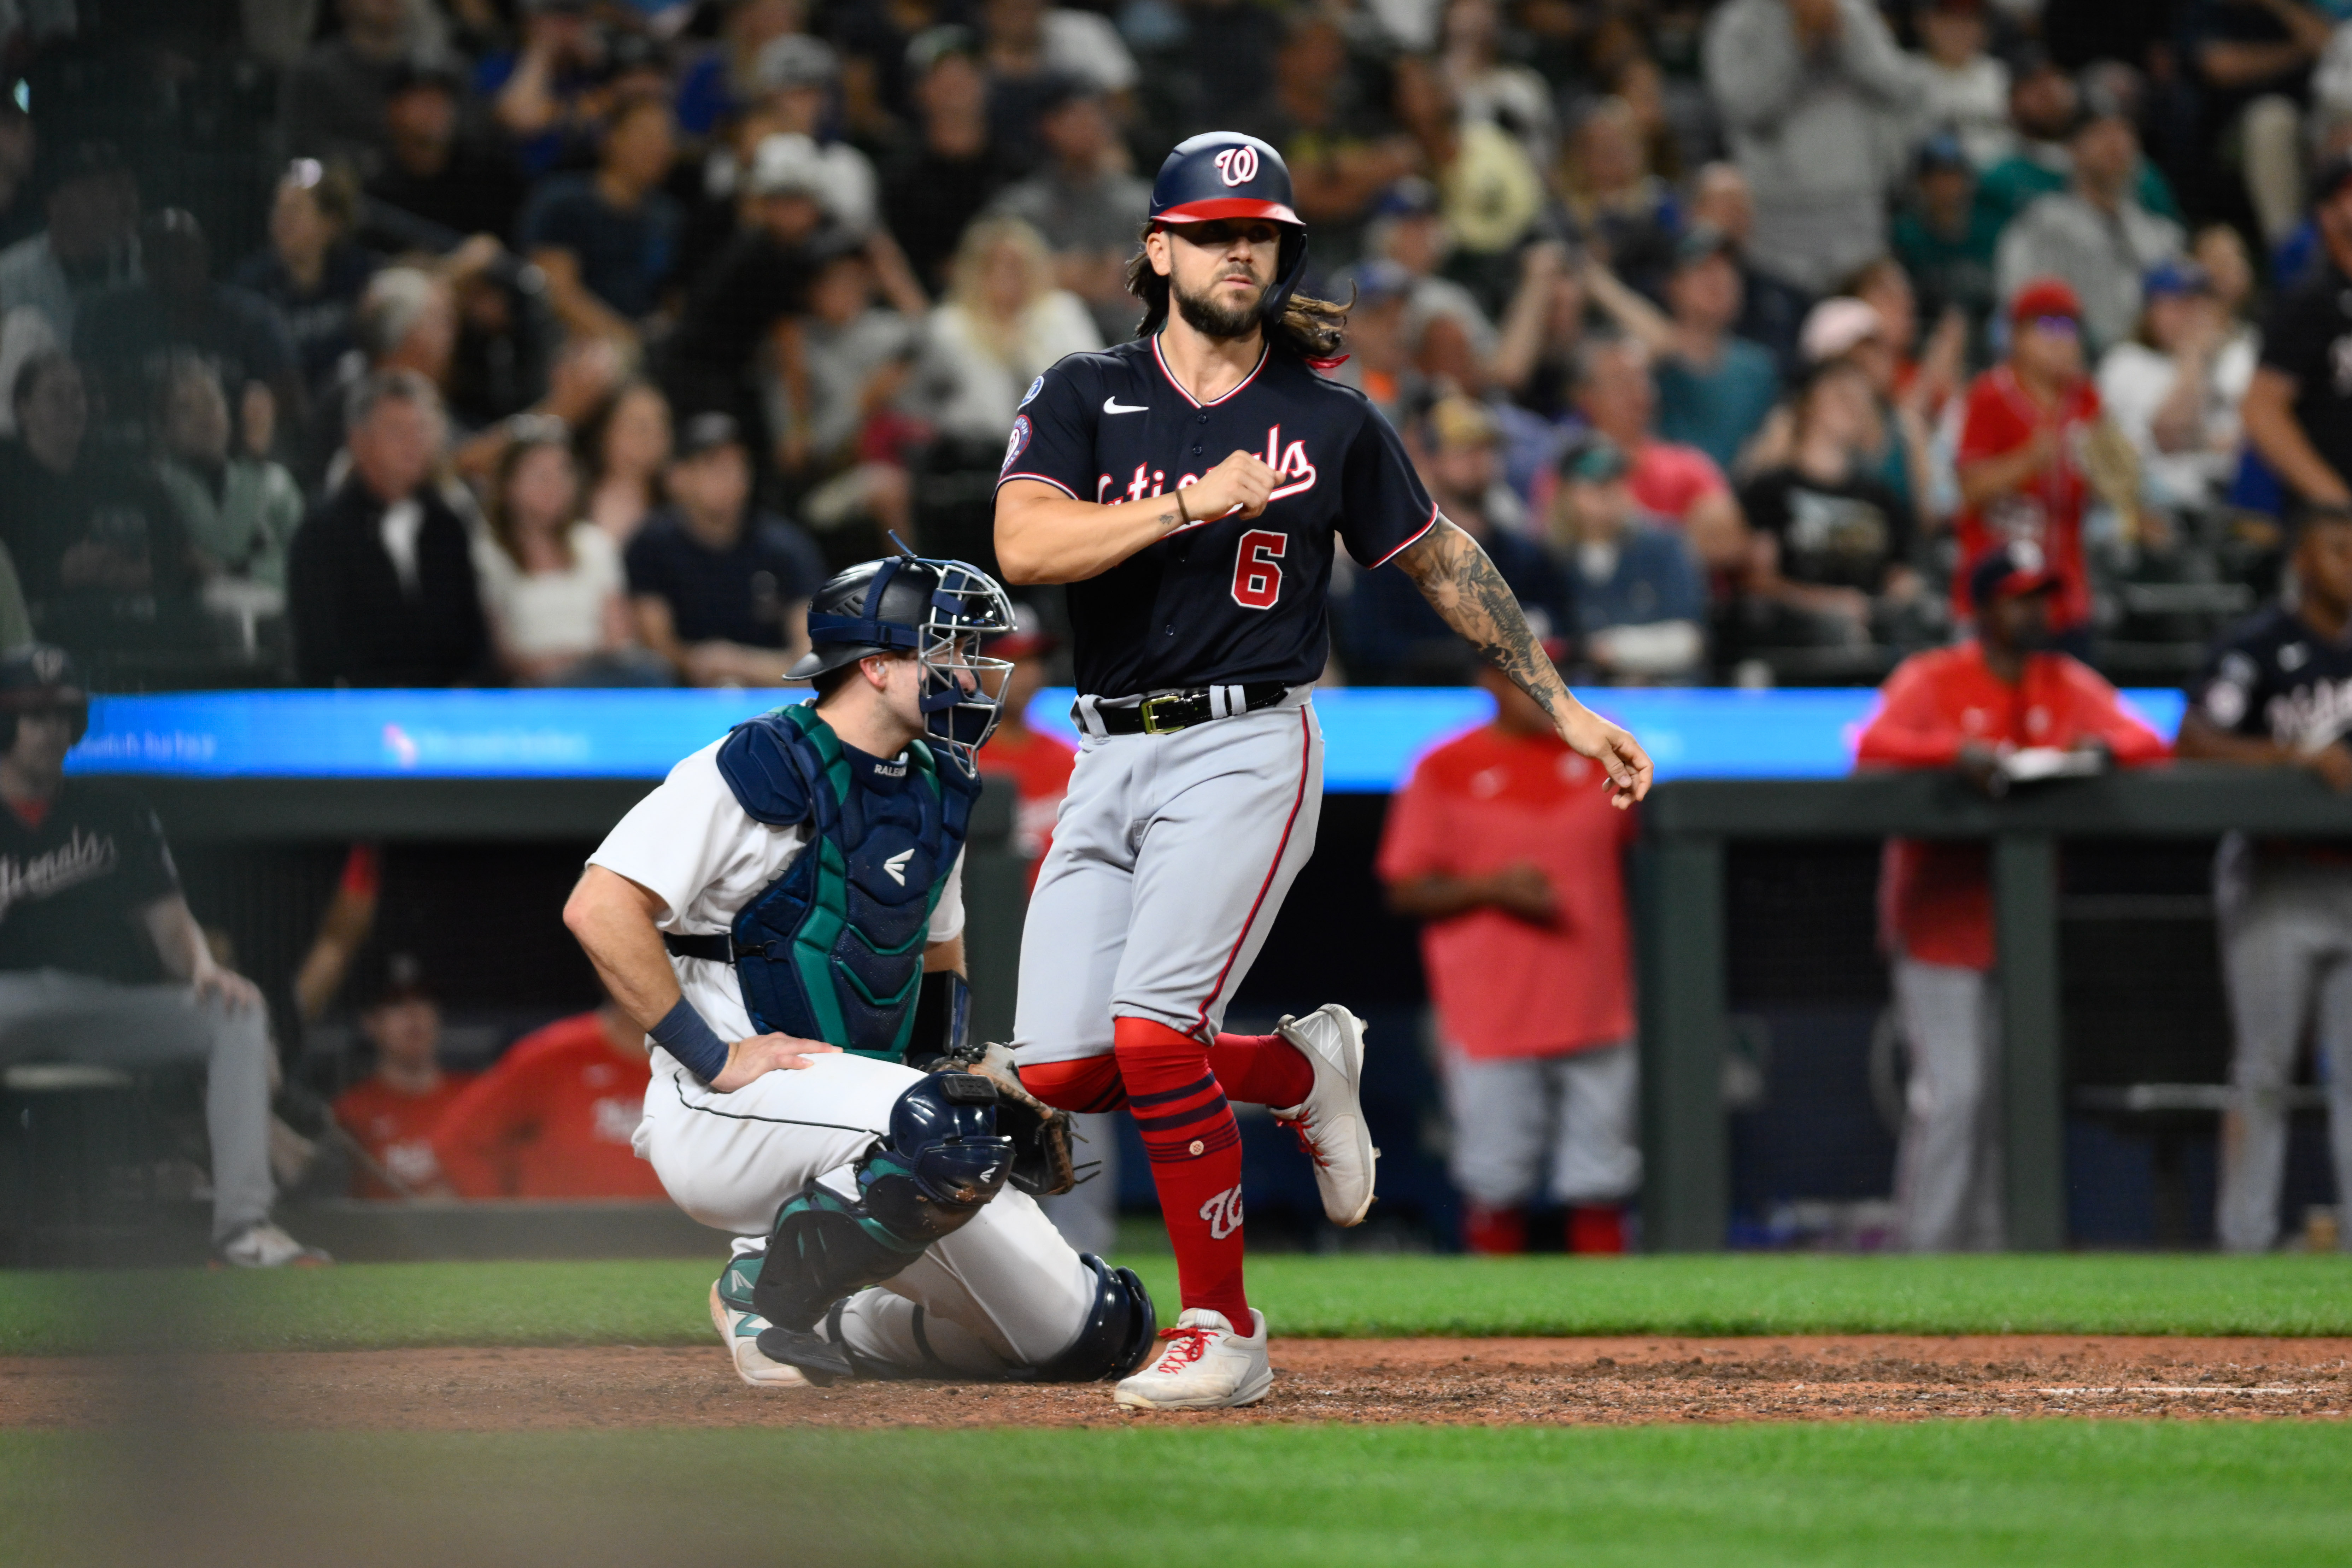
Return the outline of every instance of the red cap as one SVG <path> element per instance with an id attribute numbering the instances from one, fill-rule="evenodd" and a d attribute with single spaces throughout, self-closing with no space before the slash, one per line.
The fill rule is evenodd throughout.
<path id="1" fill-rule="evenodd" d="M 2039 317 L 2061 317 L 2079 321 L 2083 313 L 2080 300 L 2069 284 L 2060 278 L 2045 276 L 2028 280 L 2011 300 L 2009 314 L 2011 321 L 2021 323 Z"/>

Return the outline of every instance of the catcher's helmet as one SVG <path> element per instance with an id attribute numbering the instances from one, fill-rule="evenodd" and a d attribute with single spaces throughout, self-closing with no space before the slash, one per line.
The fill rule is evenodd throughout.
<path id="1" fill-rule="evenodd" d="M 1013 607 L 1003 589 L 983 572 L 962 562 L 900 554 L 854 565 L 825 582 L 811 598 L 807 619 L 812 651 L 791 668 L 790 679 L 809 679 L 876 654 L 911 653 L 925 668 L 922 704 L 929 738 L 969 773 L 977 773 L 974 753 L 992 731 L 1001 715 L 1001 704 L 1012 665 L 1008 659 L 979 656 L 978 639 L 1004 634 L 1016 626 Z"/>
<path id="2" fill-rule="evenodd" d="M 1267 293 L 1261 312 L 1269 322 L 1278 319 L 1302 275 L 1307 253 L 1307 229 L 1294 209 L 1292 181 L 1281 153 L 1266 142 L 1235 132 L 1208 132 L 1187 139 L 1171 150 L 1156 176 L 1148 217 L 1153 226 L 1200 223 L 1238 218 L 1263 219 L 1285 226 L 1276 282 Z"/>
<path id="3" fill-rule="evenodd" d="M 74 717 L 72 742 L 79 745 L 89 728 L 89 696 L 87 683 L 73 658 L 64 648 L 36 642 L 0 654 L 0 752 L 14 747 L 19 714 L 30 711 L 66 710 Z"/>

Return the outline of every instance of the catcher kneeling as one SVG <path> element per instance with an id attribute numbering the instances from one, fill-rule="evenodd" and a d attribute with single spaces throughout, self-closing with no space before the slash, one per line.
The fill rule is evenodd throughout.
<path id="1" fill-rule="evenodd" d="M 980 657 L 979 640 L 1013 626 L 1003 589 L 969 565 L 903 555 L 851 567 L 818 590 L 808 617 L 813 651 L 792 673 L 815 682 L 818 700 L 753 719 L 677 764 L 596 849 L 564 915 L 616 1001 L 649 1032 L 653 1072 L 634 1145 L 685 1212 L 739 1238 L 710 1295 L 711 1315 L 740 1377 L 756 1386 L 795 1386 L 851 1376 L 1115 1380 L 1136 1369 L 1154 1346 L 1155 1310 L 1136 1277 L 1072 1250 L 1031 1198 L 1072 1184 L 1066 1120 L 1023 1092 L 1002 1050 L 968 1042 L 961 851 L 979 786 L 972 755 L 995 725 L 1009 663 Z"/>

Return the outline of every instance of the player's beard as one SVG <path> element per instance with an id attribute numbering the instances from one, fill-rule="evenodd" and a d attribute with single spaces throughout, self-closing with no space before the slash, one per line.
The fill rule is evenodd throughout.
<path id="1" fill-rule="evenodd" d="M 1171 292 L 1178 313 L 1193 330 L 1213 340 L 1230 341 L 1245 339 L 1260 328 L 1260 310 L 1269 285 L 1260 285 L 1246 305 L 1227 306 L 1210 295 L 1193 295 L 1183 290 L 1171 278 Z"/>

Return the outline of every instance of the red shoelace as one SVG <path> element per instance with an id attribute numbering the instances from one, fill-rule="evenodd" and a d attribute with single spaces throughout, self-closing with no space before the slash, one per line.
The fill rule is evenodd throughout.
<path id="1" fill-rule="evenodd" d="M 1286 1122 L 1300 1148 L 1318 1168 L 1328 1167 L 1329 1161 L 1322 1151 L 1311 1138 L 1308 1131 L 1308 1118 L 1303 1114 Z"/>
<path id="2" fill-rule="evenodd" d="M 1204 1355 L 1215 1331 L 1196 1327 L 1175 1327 L 1160 1331 L 1159 1338 L 1169 1342 L 1161 1356 L 1154 1363 L 1152 1371 L 1173 1373 L 1197 1362 Z"/>

